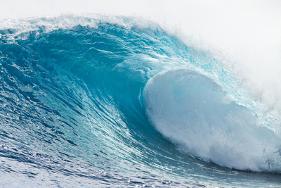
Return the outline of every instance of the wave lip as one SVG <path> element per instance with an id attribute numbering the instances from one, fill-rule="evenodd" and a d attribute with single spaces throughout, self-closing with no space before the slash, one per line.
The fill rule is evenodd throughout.
<path id="1" fill-rule="evenodd" d="M 147 113 L 151 121 L 158 131 L 175 143 L 180 145 L 180 149 L 198 157 L 206 161 L 211 161 L 222 166 L 243 170 L 262 171 L 270 171 L 281 172 L 279 142 L 280 144 L 280 138 L 267 128 L 257 126 L 258 120 L 253 112 L 231 100 L 218 84 L 208 77 L 191 70 L 178 69 L 161 73 L 150 79 L 147 84 L 144 91 L 144 95 L 147 107 Z"/>

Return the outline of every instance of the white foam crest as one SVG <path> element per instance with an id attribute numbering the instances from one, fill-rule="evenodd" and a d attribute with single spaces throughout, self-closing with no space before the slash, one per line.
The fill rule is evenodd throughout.
<path id="1" fill-rule="evenodd" d="M 281 4 L 279 0 L 235 0 L 231 1 L 219 0 L 212 1 L 198 0 L 158 0 L 154 1 L 146 0 L 137 1 L 123 0 L 118 1 L 112 0 L 59 0 L 2 0 L 0 3 L 0 18 L 11 18 L 16 19 L 30 17 L 49 17 L 58 16 L 64 14 L 72 14 L 79 15 L 88 13 L 95 14 L 141 17 L 158 23 L 171 32 L 179 36 L 189 44 L 212 52 L 215 56 L 224 61 L 226 65 L 231 67 L 241 79 L 244 86 L 251 90 L 256 99 L 267 104 L 269 111 L 281 111 L 281 87 L 279 79 L 281 72 Z M 1 27 L 5 23 L 1 21 Z M 25 24 L 21 20 L 19 24 Z M 49 24 L 49 28 L 53 27 Z"/>
<path id="2" fill-rule="evenodd" d="M 238 104 L 230 98 L 227 95 L 218 84 L 206 76 L 191 70 L 178 69 L 161 73 L 150 79 L 145 88 L 144 93 L 145 101 L 147 109 L 147 114 L 151 121 L 158 131 L 181 147 L 181 150 L 198 157 L 206 161 L 211 161 L 222 166 L 243 170 L 281 172 L 281 161 L 280 144 L 281 140 L 279 136 L 271 130 L 265 127 L 259 125 L 259 120 L 256 115 L 256 112 Z"/>

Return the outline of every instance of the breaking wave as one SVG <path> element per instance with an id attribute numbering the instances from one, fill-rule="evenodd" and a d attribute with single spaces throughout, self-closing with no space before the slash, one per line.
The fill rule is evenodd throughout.
<path id="1" fill-rule="evenodd" d="M 245 89 L 241 88 L 241 81 L 210 54 L 187 45 L 179 39 L 153 23 L 139 24 L 137 20 L 128 18 L 107 19 L 80 17 L 60 17 L 23 20 L 19 22 L 9 20 L 9 24 L 0 28 L 0 154 L 2 162 L 0 176 L 4 183 L 9 181 L 11 175 L 18 177 L 14 182 L 28 186 L 33 185 L 57 185 L 66 186 L 70 184 L 78 186 L 79 182 L 86 186 L 93 182 L 97 185 L 104 186 L 115 184 L 121 186 L 137 185 L 182 186 L 188 184 L 197 186 L 221 184 L 226 185 L 246 186 L 257 180 L 262 187 L 269 178 L 256 178 L 259 174 L 250 174 L 230 169 L 276 173 L 281 173 L 280 136 L 276 125 L 279 121 L 277 114 L 263 111 L 263 105 L 251 98 Z M 281 184 L 273 175 L 271 182 L 273 186 Z M 240 180 L 247 177 L 247 182 Z"/>

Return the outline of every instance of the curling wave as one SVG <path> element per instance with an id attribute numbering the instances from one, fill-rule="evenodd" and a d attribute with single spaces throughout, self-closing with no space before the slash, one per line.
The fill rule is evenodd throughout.
<path id="1" fill-rule="evenodd" d="M 17 176 L 17 182 L 27 186 L 36 185 L 65 186 L 82 184 L 90 187 L 93 182 L 97 185 L 104 186 L 115 184 L 119 186 L 147 185 L 156 186 L 214 185 L 218 182 L 222 185 L 246 186 L 257 180 L 260 186 L 267 185 L 268 178 L 256 180 L 256 176 L 219 167 L 207 162 L 212 162 L 222 166 L 242 170 L 273 172 L 281 173 L 280 140 L 278 132 L 274 127 L 273 115 L 263 115 L 262 105 L 251 99 L 245 90 L 239 87 L 239 81 L 221 64 L 209 54 L 187 45 L 176 37 L 166 32 L 160 27 L 151 23 L 140 24 L 138 20 L 127 18 L 110 18 L 61 17 L 49 19 L 44 18 L 16 21 L 10 20 L 3 22 L 0 31 L 0 117 L 0 156 L 3 163 L 0 176 L 4 183 L 10 181 L 10 175 Z M 278 187 L 281 183 L 273 176 L 270 185 Z M 240 180 L 247 177 L 247 182 Z"/>

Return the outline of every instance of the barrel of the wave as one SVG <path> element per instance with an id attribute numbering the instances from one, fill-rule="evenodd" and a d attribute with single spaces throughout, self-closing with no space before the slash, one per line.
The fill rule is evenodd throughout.
<path id="1" fill-rule="evenodd" d="M 264 127 L 257 126 L 257 120 L 255 113 L 231 99 L 219 84 L 210 77 L 192 70 L 179 69 L 160 73 L 149 80 L 144 90 L 144 95 L 147 115 L 156 129 L 168 139 L 175 143 L 180 150 L 204 160 L 213 162 L 221 166 L 243 170 L 262 171 L 281 171 L 281 159 L 279 150 L 280 138 L 270 130 Z"/>

